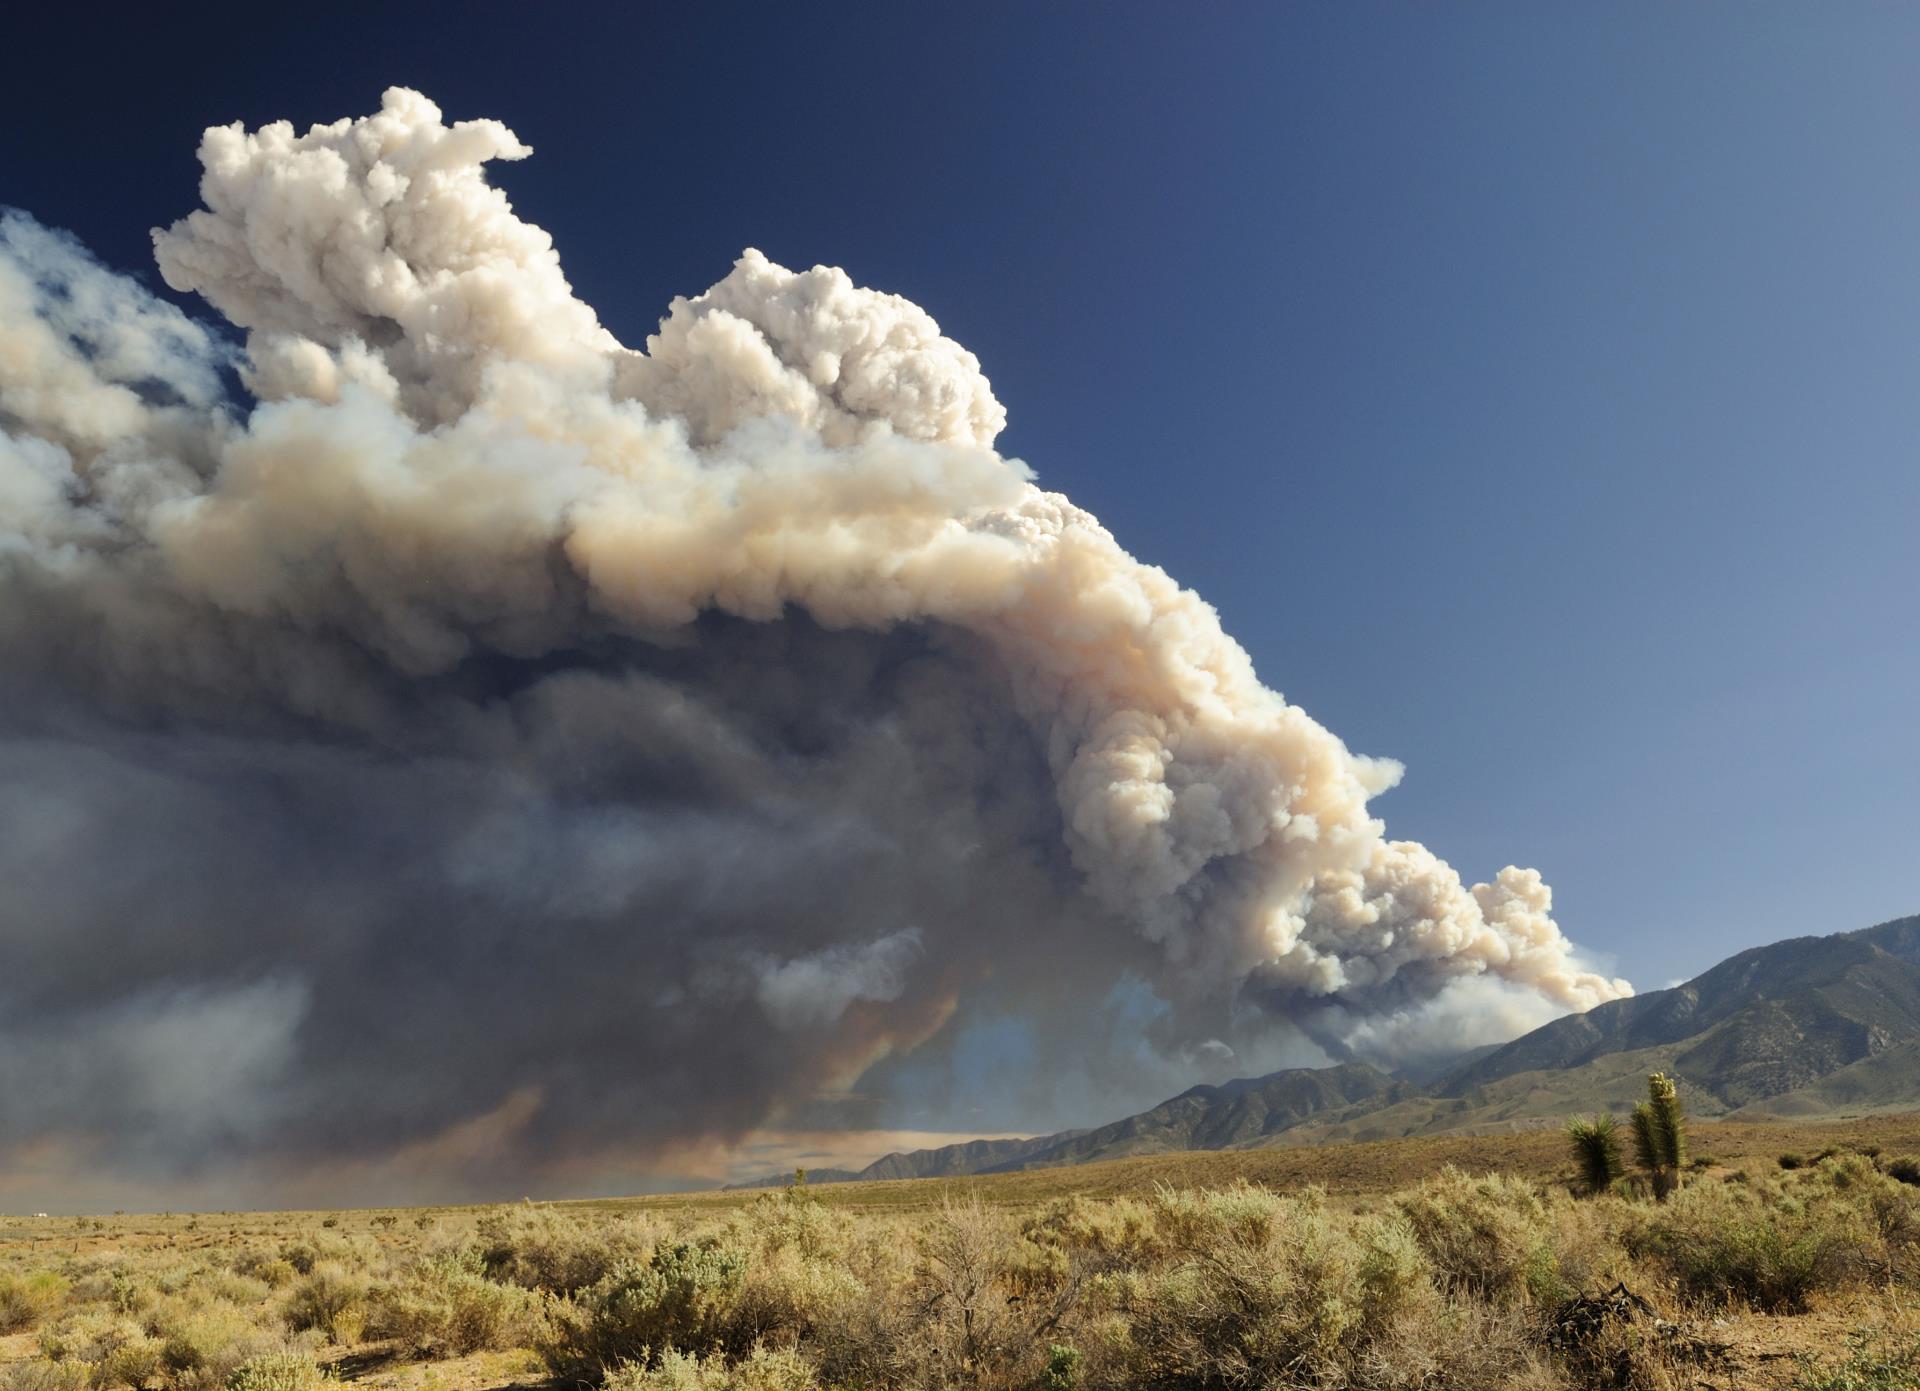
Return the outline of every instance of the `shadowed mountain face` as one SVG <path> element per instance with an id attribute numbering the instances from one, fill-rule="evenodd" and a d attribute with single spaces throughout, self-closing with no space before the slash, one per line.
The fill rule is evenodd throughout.
<path id="1" fill-rule="evenodd" d="M 1678 1077 L 1687 1107 L 1702 1118 L 1744 1111 L 1801 1117 L 1920 1108 L 1920 915 L 1845 934 L 1791 939 L 1743 952 L 1678 987 L 1610 1003 L 1554 1021 L 1503 1046 L 1470 1054 L 1445 1076 L 1409 1071 L 1397 1079 L 1363 1063 L 1286 1071 L 1216 1086 L 1197 1086 L 1147 1111 L 1092 1130 L 1019 1140 L 983 1141 L 887 1156 L 848 1179 L 888 1179 L 955 1176 L 1087 1163 L 1142 1154 L 1358 1140 L 1554 1124 L 1575 1110 L 1623 1110 L 1643 1093 L 1646 1073 L 1662 1069 Z M 838 1181 L 836 1172 L 811 1176 L 816 1181 Z"/>

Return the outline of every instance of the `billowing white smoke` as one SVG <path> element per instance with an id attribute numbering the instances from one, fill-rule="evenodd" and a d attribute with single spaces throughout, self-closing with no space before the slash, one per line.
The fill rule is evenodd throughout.
<path id="1" fill-rule="evenodd" d="M 409 698 L 489 657 L 553 662 L 615 638 L 673 651 L 716 615 L 769 624 L 798 613 L 825 630 L 943 632 L 1038 742 L 1058 801 L 1058 833 L 1094 902 L 1151 945 L 1169 998 L 1260 1000 L 1308 1016 L 1327 1003 L 1364 1039 L 1370 1017 L 1419 1007 L 1462 979 L 1497 978 L 1560 1009 L 1582 1009 L 1630 990 L 1579 965 L 1537 873 L 1511 868 L 1472 888 L 1420 845 L 1387 840 L 1366 804 L 1400 776 L 1395 763 L 1362 757 L 1265 685 L 1204 600 L 1126 554 L 1095 520 L 992 449 L 1006 418 L 976 360 L 908 301 L 856 287 L 841 270 L 787 271 L 751 250 L 707 293 L 678 301 L 643 350 L 622 347 L 572 293 L 547 235 L 516 217 L 483 165 L 530 151 L 496 121 L 444 122 L 432 102 L 396 88 L 376 116 L 315 128 L 211 129 L 202 144 L 204 209 L 154 236 L 161 274 L 247 332 L 235 366 L 260 405 L 242 422 L 222 402 L 220 349 L 181 314 L 94 270 L 70 244 L 14 217 L 0 246 L 0 563 L 10 654 L 116 705 L 238 727 L 265 709 L 379 742 Z M 893 934 L 742 961 L 773 1016 L 819 1022 L 858 1002 L 901 998 L 919 957 L 964 952 L 903 923 Z"/>

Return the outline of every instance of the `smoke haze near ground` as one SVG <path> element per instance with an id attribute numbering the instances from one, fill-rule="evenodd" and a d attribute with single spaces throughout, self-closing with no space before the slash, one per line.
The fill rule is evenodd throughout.
<path id="1" fill-rule="evenodd" d="M 916 307 L 823 267 L 795 274 L 748 250 L 718 286 L 675 303 L 642 348 L 619 345 L 570 289 L 552 244 L 486 182 L 485 164 L 532 153 L 496 121 L 447 121 L 422 95 L 395 88 L 375 116 L 312 129 L 216 127 L 201 144 L 203 208 L 153 236 L 160 273 L 238 331 L 216 335 L 20 213 L 0 225 L 0 929 L 12 969 L 0 986 L 0 1124 L 14 1162 L 145 1188 L 224 1168 L 248 1191 L 383 1196 L 615 1185 L 649 1173 L 690 1173 L 767 1124 L 888 1123 L 888 1085 L 939 1089 L 986 1018 L 1018 1020 L 1031 1075 L 1015 1105 L 1037 1130 L 1061 1104 L 1095 1105 L 1199 1070 L 1358 1053 L 1383 1059 L 1489 1039 L 1629 991 L 1579 962 L 1538 873 L 1509 866 L 1472 885 L 1418 844 L 1390 840 L 1367 804 L 1399 778 L 1268 689 L 1210 608 L 992 446 L 1006 419 L 977 360 Z"/>

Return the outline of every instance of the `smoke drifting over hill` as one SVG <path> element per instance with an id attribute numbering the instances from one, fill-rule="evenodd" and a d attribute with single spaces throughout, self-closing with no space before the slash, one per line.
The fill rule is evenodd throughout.
<path id="1" fill-rule="evenodd" d="M 1159 998 L 1152 1045 L 1173 1058 L 1303 1029 L 1331 1052 L 1409 1047 L 1451 1010 L 1521 1003 L 1531 1020 L 1629 992 L 1578 964 L 1537 873 L 1510 867 L 1471 887 L 1420 845 L 1388 840 L 1367 803 L 1397 779 L 1264 686 L 1210 608 L 992 446 L 1006 418 L 976 360 L 915 306 L 824 268 L 794 274 L 749 250 L 719 285 L 674 305 L 642 350 L 618 344 L 570 289 L 550 241 L 485 181 L 485 163 L 531 153 L 498 122 L 447 123 L 425 97 L 396 88 L 376 116 L 316 128 L 210 129 L 202 145 L 204 209 L 154 235 L 160 273 L 245 334 L 234 348 L 20 214 L 0 223 L 0 923 L 0 1132 L 36 1153 L 153 1178 L 210 1162 L 261 1175 L 404 1159 L 476 1187 L 575 1178 L 606 1154 L 638 1169 L 737 1136 L 935 1036 L 983 982 L 1046 1043 L 1070 1039 L 1123 974 Z"/>

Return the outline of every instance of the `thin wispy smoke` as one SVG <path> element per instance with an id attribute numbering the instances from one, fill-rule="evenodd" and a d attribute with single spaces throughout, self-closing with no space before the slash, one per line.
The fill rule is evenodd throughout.
<path id="1" fill-rule="evenodd" d="M 377 115 L 308 130 L 214 128 L 201 144 L 203 209 L 153 235 L 161 274 L 243 333 L 234 347 L 20 214 L 0 222 L 0 804 L 1 940 L 18 967 L 0 979 L 0 1131 L 58 1140 L 96 1164 L 137 1115 L 147 1169 L 211 1152 L 260 1173 L 322 1153 L 387 1154 L 484 1116 L 521 1117 L 460 1171 L 478 1187 L 745 1133 L 802 1099 L 935 1037 L 985 981 L 1045 1038 L 1075 1027 L 1124 975 L 1160 998 L 1154 1045 L 1170 1058 L 1301 1027 L 1333 1051 L 1432 1037 L 1450 998 L 1480 1009 L 1491 991 L 1541 1017 L 1629 992 L 1579 963 L 1538 874 L 1510 867 L 1473 886 L 1418 844 L 1388 840 L 1367 803 L 1399 778 L 1268 689 L 1210 607 L 992 446 L 1006 419 L 977 360 L 915 306 L 823 267 L 796 274 L 749 250 L 716 287 L 675 303 L 642 349 L 619 345 L 571 290 L 548 236 L 516 216 L 484 165 L 531 151 L 496 121 L 447 123 L 424 96 L 393 89 Z M 155 1037 L 183 1061 L 226 1037 L 220 1103 L 141 1088 L 125 1057 Z"/>

